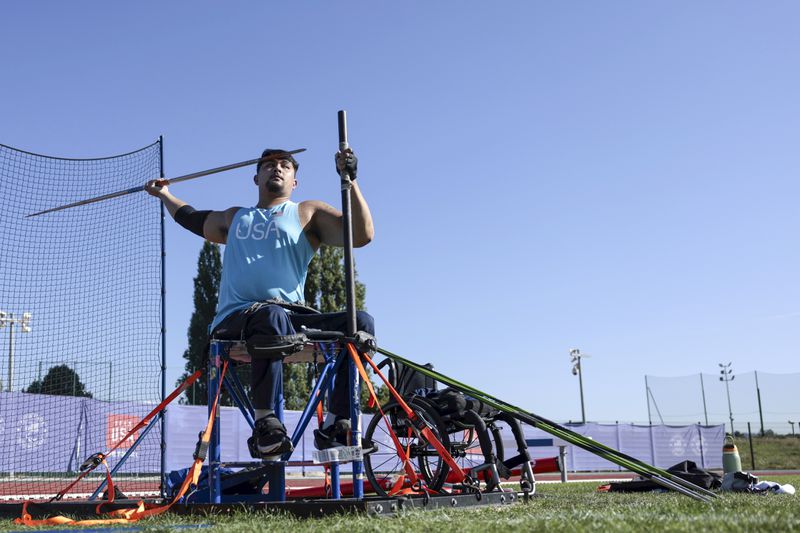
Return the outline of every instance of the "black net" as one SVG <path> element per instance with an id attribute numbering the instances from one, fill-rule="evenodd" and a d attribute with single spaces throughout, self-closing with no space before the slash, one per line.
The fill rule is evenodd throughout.
<path id="1" fill-rule="evenodd" d="M 789 434 L 792 428 L 789 421 L 797 422 L 800 412 L 800 403 L 796 398 L 795 385 L 800 377 L 798 373 L 777 374 L 751 371 L 729 374 L 734 378 L 726 383 L 720 380 L 721 375 L 703 374 L 675 377 L 647 376 L 649 410 L 652 423 L 678 425 L 695 423 L 708 424 L 726 424 L 726 431 L 731 431 L 731 415 L 733 418 L 733 432 L 746 433 L 749 425 L 754 434 L 763 430 L 781 434 Z"/>
<path id="2" fill-rule="evenodd" d="M 83 160 L 46 157 L 0 145 L 0 222 L 2 226 L 0 274 L 0 423 L 0 499 L 51 497 L 73 479 L 84 460 L 94 452 L 104 452 L 161 400 L 161 255 L 159 202 L 143 192 L 33 217 L 25 215 L 142 184 L 160 176 L 160 146 L 158 142 L 140 150 L 116 157 Z M 132 450 L 132 438 L 108 459 L 113 469 L 126 452 L 132 452 L 119 470 L 122 490 L 128 495 L 159 492 L 161 426 L 157 422 Z M 97 488 L 103 476 L 101 466 L 73 491 L 84 498 Z"/>

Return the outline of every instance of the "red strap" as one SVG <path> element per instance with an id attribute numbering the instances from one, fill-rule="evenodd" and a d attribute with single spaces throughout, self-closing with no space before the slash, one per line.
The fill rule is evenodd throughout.
<path id="1" fill-rule="evenodd" d="M 400 458 L 407 476 L 413 485 L 418 482 L 418 477 L 416 472 L 410 462 L 408 455 L 392 428 L 388 418 L 383 411 L 377 399 L 378 409 L 390 435 Z M 367 386 L 369 393 L 372 397 L 377 398 L 374 388 L 358 355 L 352 344 L 348 343 L 347 347 L 360 375 Z M 405 404 L 407 414 L 411 410 Z M 395 393 L 394 389 L 389 389 Z M 384 379 L 387 385 L 390 386 Z"/>
<path id="2" fill-rule="evenodd" d="M 75 520 L 62 516 L 58 516 L 34 521 L 27 511 L 28 501 L 24 502 L 21 518 L 14 519 L 15 524 L 27 526 L 66 525 L 81 525 L 129 524 L 145 517 L 161 514 L 168 510 L 185 495 L 190 486 L 196 486 L 200 475 L 203 459 L 197 457 L 186 476 L 178 492 L 171 502 L 165 505 L 148 508 L 141 500 L 136 508 L 116 510 L 106 514 L 110 518 L 83 520 Z M 224 361 L 214 402 L 206 427 L 200 440 L 204 443 L 209 443 L 219 403 L 223 380 L 228 367 L 228 361 Z M 142 421 L 148 420 L 175 398 L 201 375 L 199 369 L 179 387 Z M 110 476 L 110 471 L 103 455 L 101 463 L 105 465 L 107 470 L 108 490 L 108 501 L 99 503 L 95 510 L 99 515 L 101 506 L 114 501 L 114 486 Z M 112 451 L 135 431 L 131 430 L 112 450 Z"/>
<path id="3" fill-rule="evenodd" d="M 190 386 L 202 375 L 202 371 L 198 370 L 190 376 L 148 414 L 144 418 L 110 449 L 106 453 L 97 454 L 100 460 L 94 465 L 88 465 L 86 469 L 81 472 L 78 477 L 53 497 L 50 501 L 59 500 L 70 491 L 73 487 L 98 466 L 106 461 L 104 460 L 131 436 L 147 424 L 150 420 Z"/>
<path id="4" fill-rule="evenodd" d="M 432 445 L 437 452 L 453 471 L 458 475 L 460 480 L 464 480 L 467 476 L 453 458 L 449 452 L 429 428 L 425 425 L 420 431 L 430 445 Z M 416 421 L 418 417 L 389 382 L 377 366 L 366 353 L 360 354 L 370 365 L 385 384 L 396 401 L 404 410 L 411 421 Z M 357 352 L 352 344 L 348 343 L 348 348 L 362 376 L 366 376 L 366 374 Z M 367 377 L 363 377 L 373 395 L 374 394 L 370 381 Z"/>

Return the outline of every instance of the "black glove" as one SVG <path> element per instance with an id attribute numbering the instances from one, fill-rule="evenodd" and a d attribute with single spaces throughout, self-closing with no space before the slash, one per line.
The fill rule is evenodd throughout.
<path id="1" fill-rule="evenodd" d="M 354 153 L 348 149 L 346 152 L 337 152 L 335 157 L 337 173 L 341 174 L 344 170 L 349 176 L 351 180 L 355 180 L 357 177 L 357 168 L 358 160 Z"/>

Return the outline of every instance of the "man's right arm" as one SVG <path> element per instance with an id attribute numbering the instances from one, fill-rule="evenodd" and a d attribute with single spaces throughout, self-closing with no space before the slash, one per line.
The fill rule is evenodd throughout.
<path id="1" fill-rule="evenodd" d="M 170 193 L 166 183 L 162 180 L 152 180 L 146 184 L 145 189 L 148 193 L 160 199 L 173 219 L 185 228 L 202 237 L 214 243 L 225 244 L 227 239 L 228 229 L 238 208 L 234 207 L 224 211 L 197 211 L 186 203 Z"/>

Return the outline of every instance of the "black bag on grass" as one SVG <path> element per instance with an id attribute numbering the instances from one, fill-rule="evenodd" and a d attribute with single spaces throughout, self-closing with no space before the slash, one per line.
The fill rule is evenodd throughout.
<path id="1" fill-rule="evenodd" d="M 719 489 L 721 486 L 721 478 L 718 474 L 697 468 L 696 462 L 686 460 L 667 469 L 667 471 L 702 488 L 709 490 Z M 611 483 L 606 486 L 608 492 L 643 492 L 664 489 L 660 485 L 648 480 L 635 480 L 624 482 L 615 482 Z"/>

